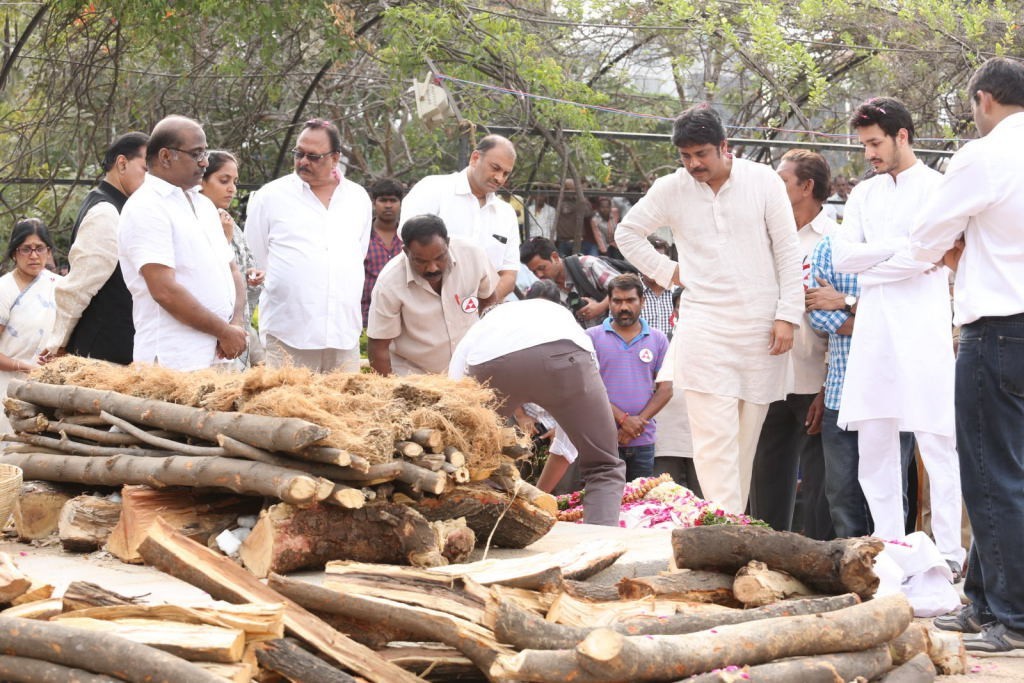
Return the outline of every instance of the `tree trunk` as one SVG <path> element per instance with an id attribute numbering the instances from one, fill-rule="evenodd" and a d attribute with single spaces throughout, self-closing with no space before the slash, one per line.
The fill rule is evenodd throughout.
<path id="1" fill-rule="evenodd" d="M 375 503 L 356 510 L 319 506 L 303 509 L 283 504 L 275 505 L 264 511 L 249 537 L 243 542 L 239 554 L 245 566 L 257 576 L 264 577 L 271 572 L 283 573 L 305 568 L 320 568 L 332 560 L 352 560 L 366 562 L 409 564 L 416 566 L 435 566 L 448 564 L 434 529 L 423 516 L 406 506 L 389 503 Z"/>
<path id="2" fill-rule="evenodd" d="M 19 539 L 23 541 L 45 538 L 56 531 L 64 504 L 80 492 L 80 487 L 44 481 L 27 481 L 23 484 L 13 512 L 14 520 Z"/>
<path id="3" fill-rule="evenodd" d="M 917 655 L 905 663 L 889 672 L 880 679 L 880 683 L 930 683 L 936 679 L 937 674 L 936 669 L 927 654 L 922 653 Z"/>
<path id="4" fill-rule="evenodd" d="M 656 576 L 633 578 L 625 578 L 619 581 L 618 586 L 619 593 L 622 598 L 633 600 L 648 596 L 655 596 L 669 599 L 718 604 L 731 607 L 741 607 L 732 591 L 734 579 L 731 575 L 699 570 L 680 570 Z"/>
<path id="5" fill-rule="evenodd" d="M 119 637 L 72 628 L 53 622 L 44 622 L 0 616 L 0 651 L 16 656 L 43 660 L 71 668 L 79 668 L 137 683 L 223 683 L 223 679 L 208 673 L 194 664 L 162 651 Z"/>
<path id="6" fill-rule="evenodd" d="M 137 398 L 110 391 L 95 390 L 76 386 L 51 385 L 30 381 L 12 380 L 8 387 L 8 396 L 44 406 L 88 413 L 97 413 L 102 410 L 133 423 L 146 425 L 201 438 L 214 443 L 220 433 L 254 446 L 274 451 L 298 452 L 329 435 L 329 429 L 299 419 L 206 410 L 154 400 Z"/>
<path id="7" fill-rule="evenodd" d="M 197 487 L 222 488 L 241 494 L 272 497 L 294 504 L 309 504 L 323 499 L 333 491 L 333 484 L 325 490 L 320 481 L 304 473 L 240 459 L 170 455 L 162 458 L 134 456 L 124 454 L 102 457 L 63 456 L 44 454 L 7 454 L 0 456 L 0 461 L 21 467 L 29 478 L 94 485 L 146 484 L 158 488 L 175 485 Z"/>
<path id="8" fill-rule="evenodd" d="M 296 604 L 265 585 L 249 572 L 225 557 L 186 538 L 158 519 L 139 548 L 148 563 L 207 592 L 216 598 L 236 602 L 285 603 L 285 628 L 331 659 L 361 675 L 372 683 L 412 683 L 422 680 L 397 667 L 388 663 L 372 651 L 354 642 Z"/>
<path id="9" fill-rule="evenodd" d="M 355 683 L 356 679 L 330 665 L 302 648 L 291 639 L 279 639 L 260 643 L 256 649 L 256 655 L 261 667 L 279 673 L 293 683 Z"/>
<path id="10" fill-rule="evenodd" d="M 885 645 L 858 652 L 847 652 L 811 657 L 798 657 L 745 668 L 738 672 L 712 672 L 691 677 L 677 683 L 736 683 L 738 674 L 745 673 L 749 678 L 739 679 L 753 683 L 814 683 L 818 681 L 841 683 L 858 680 L 873 680 L 893 667 Z"/>
<path id="11" fill-rule="evenodd" d="M 58 524 L 58 533 L 64 550 L 70 552 L 91 552 L 100 548 L 104 545 L 118 521 L 121 513 L 121 504 L 103 497 L 84 495 L 71 499 L 63 506 Z"/>
<path id="12" fill-rule="evenodd" d="M 625 636 L 674 635 L 693 633 L 723 626 L 775 618 L 827 613 L 859 604 L 859 600 L 853 593 L 841 596 L 790 601 L 747 610 L 732 610 L 714 614 L 701 615 L 681 613 L 668 617 L 643 617 L 627 618 L 608 627 Z M 584 640 L 595 628 L 568 626 L 547 621 L 534 613 L 520 608 L 508 601 L 488 602 L 488 621 L 500 641 L 510 643 L 521 649 L 571 649 Z"/>
<path id="13" fill-rule="evenodd" d="M 938 672 L 944 675 L 960 675 L 965 673 L 967 668 L 967 658 L 961 633 L 929 629 L 927 633 L 929 641 L 928 648 L 928 653 Z"/>
<path id="14" fill-rule="evenodd" d="M 414 508 L 429 520 L 453 519 L 464 517 L 468 526 L 475 532 L 479 544 L 488 540 L 496 546 L 511 548 L 523 548 L 539 540 L 555 525 L 556 517 L 521 498 L 512 498 L 483 484 L 466 484 L 450 489 L 437 498 L 427 497 L 415 503 Z"/>
<path id="15" fill-rule="evenodd" d="M 0 679 L 8 683 L 123 683 L 123 679 L 113 677 L 101 674 L 96 674 L 77 668 L 71 668 L 43 660 L 14 656 L 6 656 L 0 655 Z"/>
<path id="16" fill-rule="evenodd" d="M 753 560 L 738 571 L 732 587 L 735 598 L 747 607 L 756 607 L 769 604 L 795 596 L 810 596 L 814 593 L 804 584 L 787 573 L 770 569 L 765 563 Z"/>
<path id="17" fill-rule="evenodd" d="M 904 596 L 896 594 L 827 614 L 794 617 L 718 627 L 704 632 L 657 638 L 627 637 L 610 629 L 595 629 L 573 650 L 525 650 L 513 656 L 499 656 L 490 672 L 493 677 L 517 680 L 550 681 L 572 680 L 576 683 L 648 680 L 669 680 L 728 666 L 755 665 L 791 656 L 806 656 L 867 649 L 887 642 L 901 633 L 912 620 L 912 609 Z"/>
<path id="18" fill-rule="evenodd" d="M 888 644 L 893 665 L 898 666 L 908 661 L 918 654 L 923 653 L 927 654 L 929 644 L 928 627 L 921 623 L 914 622 L 899 636 Z"/>
<path id="19" fill-rule="evenodd" d="M 854 592 L 864 598 L 870 598 L 878 587 L 878 579 L 873 570 L 874 557 L 885 547 L 881 540 L 868 537 L 822 541 L 813 540 L 798 534 L 748 526 L 717 525 L 674 529 L 671 535 L 676 567 L 735 572 L 752 560 L 764 562 L 773 569 L 784 571 L 827 594 Z"/>

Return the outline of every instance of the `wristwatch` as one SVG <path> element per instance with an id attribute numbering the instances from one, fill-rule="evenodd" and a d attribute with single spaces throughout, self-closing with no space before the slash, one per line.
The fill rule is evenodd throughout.
<path id="1" fill-rule="evenodd" d="M 843 310 L 848 313 L 852 313 L 853 307 L 857 304 L 858 298 L 852 295 L 846 295 L 844 298 L 844 303 L 845 305 Z"/>

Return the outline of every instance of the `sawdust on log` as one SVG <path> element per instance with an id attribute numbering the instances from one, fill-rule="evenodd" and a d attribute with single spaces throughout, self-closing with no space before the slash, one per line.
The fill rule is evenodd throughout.
<path id="1" fill-rule="evenodd" d="M 498 402 L 492 390 L 469 379 L 455 381 L 440 375 L 384 377 L 374 374 L 333 373 L 320 375 L 303 368 L 253 368 L 241 374 L 212 369 L 186 373 L 146 364 L 124 366 L 66 355 L 34 370 L 29 379 L 51 384 L 80 386 L 213 410 L 301 418 L 331 429 L 331 434 L 318 445 L 337 447 L 378 463 L 392 459 L 395 441 L 407 439 L 413 429 L 430 428 L 442 431 L 446 445 L 453 445 L 466 453 L 470 467 L 496 466 L 501 448 L 501 419 L 495 411 Z"/>

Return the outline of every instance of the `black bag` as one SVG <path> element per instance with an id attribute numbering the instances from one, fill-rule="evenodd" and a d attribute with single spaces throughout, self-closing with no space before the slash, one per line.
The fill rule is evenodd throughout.
<path id="1" fill-rule="evenodd" d="M 581 296 L 590 298 L 596 301 L 601 301 L 607 296 L 607 292 L 596 287 L 586 276 L 580 263 L 580 256 L 573 255 L 564 258 L 563 261 L 576 290 Z M 640 275 L 638 269 L 627 261 L 604 256 L 593 257 L 598 258 L 620 274 L 629 273 Z"/>

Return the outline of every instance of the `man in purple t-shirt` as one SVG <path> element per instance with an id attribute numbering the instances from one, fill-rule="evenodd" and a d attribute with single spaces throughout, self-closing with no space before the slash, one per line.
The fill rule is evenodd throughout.
<path id="1" fill-rule="evenodd" d="M 609 316 L 602 325 L 589 328 L 586 332 L 593 341 L 600 369 L 618 429 L 619 456 L 626 462 L 626 480 L 653 475 L 655 431 L 654 417 L 672 396 L 672 382 L 655 382 L 669 345 L 664 333 L 651 327 L 640 316 L 643 300 L 644 284 L 635 274 L 622 274 L 608 281 Z"/>

